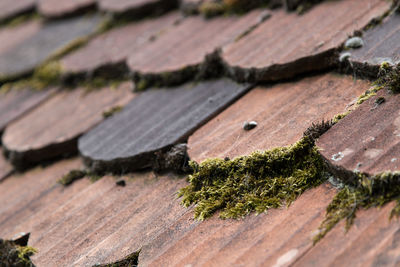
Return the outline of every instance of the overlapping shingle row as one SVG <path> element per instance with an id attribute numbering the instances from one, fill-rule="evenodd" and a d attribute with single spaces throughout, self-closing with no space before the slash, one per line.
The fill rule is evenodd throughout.
<path id="1" fill-rule="evenodd" d="M 193 219 L 193 211 L 180 205 L 176 192 L 188 183 L 183 178 L 173 174 L 158 176 L 151 172 L 133 173 L 126 177 L 127 187 L 119 187 L 111 176 L 93 183 L 86 179 L 79 180 L 67 188 L 55 183 L 59 178 L 73 169 L 84 168 L 81 159 L 64 160 L 9 176 L 12 167 L 0 157 L 0 179 L 10 176 L 0 183 L 0 237 L 10 238 L 17 232 L 31 232 L 30 244 L 40 251 L 32 260 L 39 266 L 85 266 L 116 261 L 140 249 L 139 266 L 298 266 L 381 265 L 394 266 L 398 264 L 396 239 L 398 230 L 396 222 L 387 220 L 389 207 L 361 212 L 347 235 L 339 224 L 317 246 L 312 246 L 312 239 L 336 190 L 329 183 L 308 191 L 286 209 L 269 210 L 268 214 L 250 215 L 240 220 L 221 220 L 216 216 L 202 222 Z M 188 139 L 189 157 L 199 162 L 210 157 L 231 157 L 295 143 L 311 123 L 331 119 L 334 115 L 355 107 L 357 97 L 371 86 L 370 82 L 353 80 L 349 75 L 325 74 L 269 85 L 260 85 L 247 92 L 253 86 L 224 79 L 191 83 L 168 89 L 154 89 L 133 95 L 125 85 L 114 91 L 108 88 L 86 93 L 81 89 L 36 92 L 11 90 L 0 99 L 0 126 L 6 129 L 2 137 L 4 150 L 8 150 L 11 161 L 16 165 L 36 163 L 77 150 L 77 137 L 84 134 L 79 143 L 80 153 L 94 170 L 125 172 L 152 166 L 155 153 Z M 389 4 L 384 1 L 343 0 L 323 3 L 301 16 L 270 10 L 271 18 L 259 9 L 241 17 L 224 17 L 208 20 L 198 17 L 183 18 L 177 13 L 130 23 L 98 36 L 84 47 L 60 60 L 65 74 L 105 77 L 127 77 L 134 72 L 136 81 L 181 83 L 197 76 L 181 70 L 196 65 L 196 72 L 205 71 L 205 77 L 222 73 L 238 81 L 273 81 L 335 66 L 341 44 L 351 35 L 388 10 Z M 397 157 L 397 97 L 382 90 L 325 133 L 318 142 L 322 155 L 336 167 L 373 173 L 398 170 Z M 33 22 L 30 27 L 4 29 L 5 41 L 0 46 L 0 55 L 11 57 L 18 47 L 27 47 L 36 37 L 48 24 Z M 385 44 L 377 44 L 376 34 L 388 40 L 395 40 L 396 26 L 390 23 L 399 15 L 394 15 L 380 26 L 374 27 L 364 34 L 365 47 L 351 52 L 350 63 L 355 61 L 359 52 L 364 62 L 376 64 L 371 52 Z M 113 5 L 115 13 L 128 11 L 134 1 L 103 1 L 102 6 Z M 123 106 L 129 102 L 125 109 L 102 122 L 102 113 L 116 106 Z M 379 57 L 396 58 L 396 44 L 379 51 Z M 257 121 L 257 127 L 249 131 L 243 130 L 243 122 Z M 64 32 L 55 30 L 46 35 L 51 40 Z M 30 70 L 45 60 L 44 56 L 29 66 Z M 46 58 L 57 48 L 46 49 Z M 184 74 L 180 77 L 171 79 L 170 74 Z M 344 154 L 338 162 L 335 154 Z M 71 8 L 70 3 L 59 8 Z M 92 1 L 81 1 L 83 6 Z M 81 35 L 91 34 L 91 29 Z M 384 102 L 376 101 L 384 96 Z"/>

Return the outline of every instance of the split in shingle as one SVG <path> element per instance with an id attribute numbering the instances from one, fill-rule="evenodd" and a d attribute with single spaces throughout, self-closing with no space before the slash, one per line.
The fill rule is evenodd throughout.
<path id="1" fill-rule="evenodd" d="M 129 83 L 121 85 L 121 88 L 114 89 L 106 88 L 100 89 L 90 92 L 85 92 L 85 89 L 76 89 L 72 91 L 60 91 L 33 110 L 13 123 L 9 124 L 4 133 L 2 138 L 4 147 L 11 162 L 17 169 L 24 169 L 45 160 L 48 160 L 62 156 L 77 153 L 77 138 L 103 120 L 103 112 L 117 105 L 123 105 L 127 103 L 132 99 L 133 95 L 130 91 L 131 87 Z"/>
<path id="2" fill-rule="evenodd" d="M 228 80 L 223 79 L 194 84 L 190 83 L 176 88 L 153 90 L 147 91 L 136 97 L 126 106 L 124 110 L 99 125 L 79 139 L 79 149 L 87 164 L 94 172 L 99 173 L 109 172 L 122 173 L 152 167 L 156 158 L 157 152 L 167 152 L 172 146 L 185 141 L 191 133 L 248 90 L 250 86 L 237 84 Z"/>
<path id="3" fill-rule="evenodd" d="M 49 23 L 41 24 L 39 29 L 29 37 L 17 43 L 5 50 L 2 50 L 0 54 L 0 78 L 5 79 L 9 77 L 15 78 L 21 76 L 29 74 L 40 64 L 75 40 L 85 37 L 95 32 L 100 21 L 100 16 L 85 16 L 87 17 L 76 18 L 53 22 Z"/>

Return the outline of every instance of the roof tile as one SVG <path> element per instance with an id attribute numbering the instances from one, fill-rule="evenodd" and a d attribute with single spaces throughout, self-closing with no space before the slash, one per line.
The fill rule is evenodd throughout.
<path id="1" fill-rule="evenodd" d="M 367 83 L 360 81 L 355 82 L 349 77 L 340 76 L 331 74 L 327 74 L 303 79 L 297 82 L 281 83 L 268 88 L 258 87 L 248 93 L 207 124 L 194 133 L 189 139 L 188 145 L 190 157 L 199 162 L 210 157 L 233 157 L 250 153 L 256 150 L 264 150 L 279 146 L 284 146 L 292 144 L 299 140 L 306 129 L 314 122 L 331 119 L 337 114 L 345 111 L 346 105 L 370 87 Z M 243 122 L 255 120 L 259 124 L 255 129 L 248 131 L 243 130 Z M 211 144 L 213 149 L 203 149 Z"/>
<path id="2" fill-rule="evenodd" d="M 35 107 L 51 96 L 55 92 L 52 90 L 35 91 L 30 89 L 21 89 L 19 90 L 11 90 L 7 92 L 0 92 L 0 133 L 2 133 L 7 125 Z"/>
<path id="3" fill-rule="evenodd" d="M 23 39 L 6 50 L 2 50 L 0 54 L 0 77 L 17 76 L 28 74 L 36 67 L 47 59 L 53 54 L 67 45 L 71 42 L 88 35 L 95 31 L 100 20 L 100 16 L 85 16 L 87 17 L 69 19 L 65 20 L 42 24 L 39 30 L 35 28 L 32 29 L 35 33 L 28 38 Z"/>
<path id="4" fill-rule="evenodd" d="M 400 263 L 398 257 L 392 256 L 399 254 L 388 255 L 387 253 L 398 251 L 398 245 L 392 240 L 398 235 L 399 229 L 398 222 L 389 220 L 388 214 L 390 214 L 390 210 L 394 206 L 389 204 L 380 209 L 359 210 L 353 226 L 347 233 L 345 230 L 345 222 L 340 223 L 318 243 L 318 245 L 311 248 L 294 266 L 303 266 L 311 263 L 315 266 L 396 266 Z"/>
<path id="5" fill-rule="evenodd" d="M 23 42 L 32 36 L 38 33 L 41 27 L 41 25 L 38 20 L 35 20 L 19 25 L 12 27 L 5 27 L 0 30 L 0 53 L 4 53 L 18 44 Z"/>
<path id="6" fill-rule="evenodd" d="M 258 27 L 244 38 L 224 48 L 222 57 L 232 77 L 239 80 L 268 81 L 292 77 L 297 74 L 318 70 L 325 69 L 335 63 L 333 59 L 335 50 L 356 30 L 362 29 L 373 18 L 381 15 L 390 8 L 388 1 L 376 0 L 369 1 L 366 5 L 364 0 L 345 0 L 341 1 L 326 1 L 316 6 L 302 16 L 294 13 L 289 14 L 283 11 L 273 12 L 272 17 Z"/>
<path id="7" fill-rule="evenodd" d="M 20 0 L 16 1 L 12 0 L 2 0 L 0 3 L 0 21 L 6 20 L 24 13 L 29 12 L 34 10 L 35 6 L 35 0 Z"/>
<path id="8" fill-rule="evenodd" d="M 128 71 L 125 61 L 129 55 L 139 50 L 143 46 L 148 44 L 149 39 L 153 36 L 158 36 L 162 31 L 171 25 L 180 18 L 179 14 L 175 12 L 156 19 L 146 20 L 129 24 L 123 27 L 117 28 L 98 36 L 93 39 L 85 46 L 61 59 L 61 64 L 63 72 L 70 74 L 79 74 L 104 70 L 101 72 L 109 75 L 110 72 L 117 74 Z"/>
<path id="9" fill-rule="evenodd" d="M 86 9 L 95 7 L 96 3 L 96 0 L 76 0 L 72 1 L 68 0 L 38 0 L 38 9 L 41 15 L 52 18 L 64 16 L 74 14 L 82 10 L 86 10 Z"/>
<path id="10" fill-rule="evenodd" d="M 364 45 L 360 48 L 350 50 L 351 55 L 350 60 L 355 68 L 360 72 L 369 76 L 375 76 L 381 63 L 385 61 L 394 64 L 400 63 L 400 44 L 399 40 L 400 32 L 400 16 L 397 12 L 386 18 L 383 22 L 382 22 L 364 33 L 362 38 Z"/>
<path id="11" fill-rule="evenodd" d="M 155 152 L 160 151 L 185 140 L 195 130 L 217 113 L 248 90 L 249 86 L 237 84 L 225 79 L 210 81 L 195 84 L 187 84 L 174 89 L 159 89 L 146 91 L 131 101 L 121 113 L 99 125 L 79 139 L 79 151 L 93 170 L 99 172 L 110 171 L 114 172 L 129 171 L 151 167 L 155 156 Z"/>
<path id="12" fill-rule="evenodd" d="M 318 140 L 317 145 L 322 149 L 321 153 L 332 166 L 336 169 L 346 169 L 349 171 L 357 170 L 371 174 L 375 174 L 386 171 L 396 171 L 400 170 L 399 144 L 400 128 L 400 111 L 398 105 L 400 95 L 391 95 L 385 90 L 380 90 L 377 95 L 364 102 L 354 111 L 339 122 L 328 131 Z M 375 102 L 378 97 L 384 97 L 385 101 L 380 105 Z"/>
<path id="13" fill-rule="evenodd" d="M 192 73 L 188 74 L 188 69 L 195 74 L 202 69 L 212 72 L 207 65 L 206 58 L 216 52 L 219 48 L 232 42 L 243 34 L 250 30 L 260 22 L 260 18 L 261 10 L 256 10 L 240 17 L 233 16 L 227 17 L 220 17 L 208 20 L 198 16 L 190 17 L 182 21 L 179 25 L 162 35 L 150 44 L 134 53 L 131 54 L 128 60 L 128 65 L 131 71 L 141 78 L 146 78 L 154 76 L 160 78 L 171 79 L 175 83 L 182 82 L 191 78 Z"/>
<path id="14" fill-rule="evenodd" d="M 2 138 L 4 147 L 8 151 L 11 162 L 19 168 L 23 168 L 32 164 L 66 154 L 77 152 L 77 138 L 103 120 L 102 113 L 112 107 L 126 104 L 132 99 L 133 95 L 131 92 L 131 83 L 125 83 L 116 90 L 105 88 L 87 93 L 84 89 L 76 89 L 72 91 L 60 91 L 34 110 L 8 126 L 5 131 Z"/>

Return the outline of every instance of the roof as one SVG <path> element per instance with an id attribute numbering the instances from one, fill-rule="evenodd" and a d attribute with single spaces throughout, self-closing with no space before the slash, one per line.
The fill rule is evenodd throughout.
<path id="1" fill-rule="evenodd" d="M 270 5 L 238 10 L 241 1 L 86 0 L 74 1 L 37 0 L 33 1 L 3 1 L 0 5 L 0 131 L 1 135 L 0 176 L 0 239 L 12 240 L 21 232 L 31 233 L 28 244 L 39 251 L 30 258 L 35 266 L 91 266 L 112 263 L 135 262 L 141 266 L 399 266 L 398 221 L 388 217 L 398 209 L 399 147 L 399 62 L 398 6 L 385 0 L 354 0 L 320 1 L 312 6 L 306 1 L 268 1 Z M 316 165 L 321 164 L 319 181 L 298 191 L 293 202 L 260 208 L 257 197 L 267 193 L 249 190 L 253 173 L 242 174 L 236 170 L 253 160 L 259 175 L 254 180 L 262 184 L 264 172 L 276 179 L 281 178 L 273 168 L 285 169 L 281 162 L 298 155 L 290 154 L 298 142 L 309 138 L 317 154 Z M 334 210 L 344 189 L 355 198 L 347 217 L 347 223 L 355 216 L 353 226 L 347 229 L 343 216 L 325 232 L 330 210 Z M 254 193 L 254 201 L 244 213 L 235 203 L 225 203 L 229 197 L 214 199 L 219 185 L 234 195 L 233 187 L 241 189 L 243 199 Z M 236 207 L 240 216 L 221 220 L 221 208 L 212 210 L 210 219 L 198 220 L 198 208 L 213 209 L 215 200 L 226 207 Z M 204 202 L 182 202 L 182 189 L 191 187 Z M 257 162 L 257 151 L 278 155 L 277 162 Z M 308 171 L 300 168 L 291 173 L 292 188 L 297 188 L 297 178 Z M 277 199 L 285 199 L 278 185 L 274 187 Z M 201 173 L 207 180 L 195 181 L 195 173 Z M 358 37 L 356 46 L 345 41 Z M 68 183 L 59 182 L 64 177 Z"/>

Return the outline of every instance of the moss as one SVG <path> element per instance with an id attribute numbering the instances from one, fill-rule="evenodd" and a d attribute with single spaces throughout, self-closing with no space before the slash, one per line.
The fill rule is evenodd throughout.
<path id="1" fill-rule="evenodd" d="M 122 110 L 122 106 L 115 106 L 103 112 L 103 117 L 106 118 L 113 116 L 114 114 L 120 112 Z"/>
<path id="2" fill-rule="evenodd" d="M 65 175 L 60 179 L 58 181 L 59 184 L 66 186 L 71 184 L 75 181 L 83 178 L 87 175 L 87 171 L 83 170 L 71 170 L 70 172 Z"/>
<path id="3" fill-rule="evenodd" d="M 389 63 L 385 62 L 381 64 L 379 72 L 379 77 L 377 81 L 375 83 L 382 88 L 389 90 L 393 93 L 399 93 L 400 91 L 400 67 L 399 65 L 392 67 Z"/>
<path id="4" fill-rule="evenodd" d="M 227 10 L 227 9 L 226 5 L 222 2 L 205 2 L 201 4 L 199 8 L 199 11 L 204 17 L 209 18 L 219 15 L 224 14 Z"/>
<path id="5" fill-rule="evenodd" d="M 0 266 L 8 266 L 29 267 L 34 266 L 29 257 L 33 255 L 38 252 L 36 249 L 28 246 L 20 246 L 16 245 L 13 241 L 11 241 L 0 239 Z"/>
<path id="6" fill-rule="evenodd" d="M 202 220 L 212 215 L 220 209 L 220 218 L 237 218 L 242 217 L 253 211 L 260 213 L 264 212 L 271 208 L 278 208 L 284 205 L 288 205 L 306 190 L 323 183 L 323 163 L 312 138 L 306 136 L 294 145 L 287 147 L 275 148 L 271 150 L 254 152 L 248 156 L 243 156 L 232 159 L 209 159 L 199 164 L 193 162 L 189 163 L 195 172 L 188 178 L 190 185 L 180 190 L 178 195 L 182 197 L 182 204 L 186 206 L 195 204 L 195 218 Z"/>
<path id="7" fill-rule="evenodd" d="M 350 114 L 351 111 L 346 111 L 346 112 L 335 115 L 333 119 L 332 120 L 333 123 L 335 124 L 340 121 L 340 120 L 344 118 L 349 114 Z"/>
<path id="8" fill-rule="evenodd" d="M 125 258 L 119 261 L 113 263 L 105 264 L 100 265 L 100 264 L 95 265 L 92 267 L 134 267 L 138 266 L 138 262 L 140 251 L 138 251 L 129 255 Z"/>
<path id="9" fill-rule="evenodd" d="M 390 216 L 398 216 L 400 212 L 400 172 L 395 172 L 393 173 L 383 173 L 373 176 L 369 176 L 365 174 L 355 173 L 357 176 L 356 182 L 347 185 L 339 191 L 327 208 L 326 216 L 319 228 L 319 233 L 314 239 L 314 244 L 322 238 L 339 222 L 342 220 L 346 220 L 346 231 L 350 228 L 356 217 L 356 211 L 360 209 L 367 209 L 371 207 L 380 207 L 396 199 L 397 204 L 393 209 Z"/>
<path id="10" fill-rule="evenodd" d="M 40 16 L 37 12 L 31 11 L 33 12 L 28 12 L 20 15 L 16 17 L 10 18 L 12 19 L 7 19 L 0 22 L 0 26 L 1 28 L 8 27 L 15 27 L 32 20 L 39 19 L 40 17 Z"/>
<path id="11" fill-rule="evenodd" d="M 13 89 L 23 89 L 28 88 L 36 90 L 41 90 L 53 85 L 60 83 L 61 79 L 61 66 L 58 61 L 48 61 L 35 69 L 33 73 L 29 78 L 18 80 L 14 82 L 9 82 L 2 85 L 1 90 L 7 91 Z"/>

